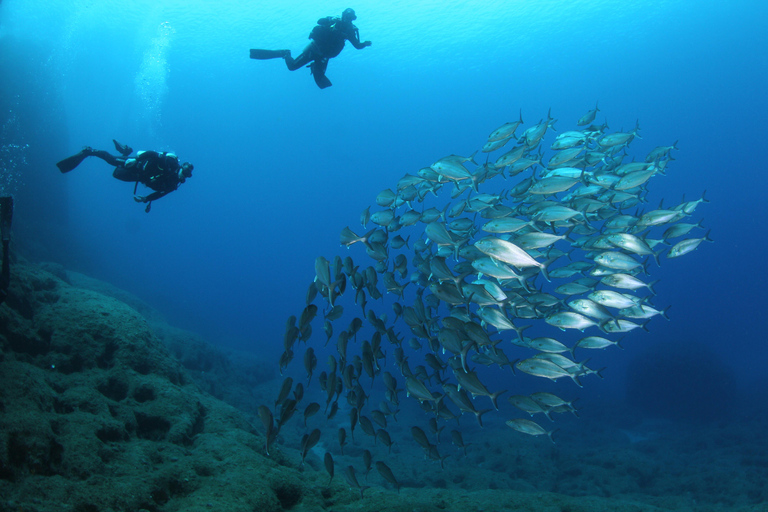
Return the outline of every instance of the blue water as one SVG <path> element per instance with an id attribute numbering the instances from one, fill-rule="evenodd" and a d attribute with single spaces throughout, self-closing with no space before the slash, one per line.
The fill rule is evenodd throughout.
<path id="1" fill-rule="evenodd" d="M 8 69 L 21 68 L 15 106 L 25 112 L 54 103 L 63 128 L 45 138 L 30 133 L 25 141 L 32 155 L 55 143 L 60 152 L 48 158 L 46 172 L 33 185 L 66 197 L 64 211 L 46 211 L 47 205 L 28 201 L 17 205 L 18 211 L 65 221 L 61 229 L 70 246 L 57 257 L 69 267 L 98 277 L 134 293 L 162 311 L 173 324 L 198 332 L 220 346 L 256 351 L 276 361 L 281 351 L 286 317 L 300 313 L 316 256 L 351 255 L 339 245 L 338 233 L 347 225 L 360 232 L 359 216 L 381 190 L 395 186 L 398 179 L 451 153 L 468 155 L 482 146 L 491 130 L 521 114 L 528 128 L 552 111 L 559 132 L 576 128 L 575 121 L 599 101 L 598 123 L 607 120 L 612 131 L 630 130 L 639 119 L 641 138 L 632 142 L 631 153 L 641 158 L 656 146 L 678 144 L 668 175 L 652 179 L 650 202 L 671 205 L 705 195 L 710 201 L 696 211 L 715 241 L 687 256 L 651 267 L 653 279 L 659 279 L 657 306 L 670 308 L 671 321 L 653 320 L 649 332 L 629 335 L 625 352 L 599 355 L 609 369 L 595 394 L 621 389 L 626 361 L 645 350 L 664 351 L 678 343 L 707 350 L 735 375 L 743 394 L 767 382 L 764 316 L 768 283 L 764 259 L 767 179 L 765 155 L 768 72 L 768 5 L 761 1 L 492 1 L 480 3 L 455 1 L 379 2 L 360 0 L 354 4 L 361 38 L 374 44 L 359 52 L 350 45 L 327 68 L 333 87 L 320 91 L 306 69 L 288 72 L 281 61 L 250 61 L 248 48 L 290 48 L 297 56 L 318 17 L 341 14 L 347 3 L 303 1 L 261 2 L 30 0 L 6 0 L 0 4 L 0 49 Z M 113 138 L 139 149 L 171 150 L 195 165 L 194 176 L 176 192 L 156 202 L 148 215 L 132 199 L 132 186 L 113 179 L 106 164 L 93 158 L 68 175 L 59 174 L 53 163 L 86 145 L 110 150 Z"/>

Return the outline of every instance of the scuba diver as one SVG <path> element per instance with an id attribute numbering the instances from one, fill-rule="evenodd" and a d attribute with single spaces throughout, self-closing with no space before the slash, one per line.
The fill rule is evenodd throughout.
<path id="1" fill-rule="evenodd" d="M 94 150 L 88 146 L 76 154 L 64 159 L 56 164 L 62 173 L 67 173 L 74 169 L 88 156 L 95 156 L 114 166 L 113 176 L 119 180 L 127 182 L 135 182 L 134 193 L 134 200 L 143 203 L 147 203 L 146 212 L 150 211 L 152 202 L 174 191 L 192 175 L 193 165 L 187 162 L 180 164 L 178 158 L 174 153 L 150 151 L 138 151 L 135 157 L 129 157 L 133 149 L 112 139 L 114 144 L 121 156 L 114 156 L 103 150 Z M 135 195 L 139 182 L 155 191 L 147 196 Z"/>
<path id="2" fill-rule="evenodd" d="M 13 198 L 10 196 L 4 196 L 0 198 L 0 237 L 2 241 L 2 267 L 0 271 L 0 304 L 5 300 L 10 282 L 10 252 L 9 248 L 10 240 L 11 223 L 13 214 Z"/>
<path id="3" fill-rule="evenodd" d="M 329 87 L 333 84 L 325 75 L 329 59 L 337 56 L 343 49 L 347 40 L 357 49 L 361 49 L 371 45 L 371 41 L 360 42 L 358 29 L 351 22 L 357 18 L 353 9 L 348 8 L 343 11 L 341 18 L 335 17 L 327 17 L 319 19 L 309 36 L 311 42 L 296 59 L 292 59 L 290 50 L 272 50 L 250 49 L 250 58 L 254 59 L 265 60 L 277 58 L 284 58 L 288 69 L 293 71 L 311 62 L 309 65 L 316 84 L 322 89 Z"/>

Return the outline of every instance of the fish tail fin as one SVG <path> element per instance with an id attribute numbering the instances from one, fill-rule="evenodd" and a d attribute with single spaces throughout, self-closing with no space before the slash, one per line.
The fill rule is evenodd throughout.
<path id="1" fill-rule="evenodd" d="M 438 218 L 443 222 L 447 221 L 446 220 L 446 216 L 450 208 L 451 204 L 449 201 L 440 213 L 439 217 Z M 437 194 L 433 192 L 437 198 Z"/>
<path id="2" fill-rule="evenodd" d="M 641 267 L 643 271 L 644 274 L 649 275 L 648 270 L 648 259 L 646 256 L 646 258 L 641 265 Z"/>
<path id="3" fill-rule="evenodd" d="M 547 264 L 545 263 L 546 264 L 542 264 L 540 268 L 541 273 L 546 280 L 546 281 L 551 282 L 547 269 Z"/>
<path id="4" fill-rule="evenodd" d="M 704 241 L 711 242 L 715 242 L 709 236 L 711 229 L 707 231 L 704 237 Z"/>
<path id="5" fill-rule="evenodd" d="M 579 413 L 578 415 L 579 410 L 572 404 L 578 400 L 580 399 L 578 397 L 568 403 L 568 405 L 572 413 L 577 417 L 579 417 Z"/>
<path id="6" fill-rule="evenodd" d="M 657 294 L 654 288 L 655 286 L 659 281 L 660 280 L 654 280 L 647 284 L 646 286 L 649 290 L 654 296 L 657 295 Z M 660 250 L 659 255 L 661 252 Z"/>
<path id="7" fill-rule="evenodd" d="M 340 240 L 341 244 L 348 247 L 355 242 L 360 241 L 360 237 L 353 232 L 347 225 L 342 231 L 340 235 Z"/>
<path id="8" fill-rule="evenodd" d="M 502 390 L 497 392 L 490 395 L 491 400 L 496 410 L 498 411 L 498 402 L 497 404 L 498 397 L 507 392 L 507 390 Z"/>
<path id="9" fill-rule="evenodd" d="M 475 347 L 476 343 L 472 342 L 463 347 L 460 354 L 462 366 L 465 372 L 469 373 L 469 369 L 467 363 L 467 358 L 469 350 Z"/>
<path id="10" fill-rule="evenodd" d="M 517 327 L 513 325 L 514 329 L 516 332 L 521 342 L 524 342 L 523 338 L 522 333 L 527 329 L 533 326 L 529 325 L 524 326 L 520 327 Z"/>
<path id="11" fill-rule="evenodd" d="M 667 312 L 671 307 L 671 305 L 668 306 L 662 310 L 661 311 L 660 313 L 668 322 L 670 319 Z"/>
<path id="12" fill-rule="evenodd" d="M 580 382 L 577 375 L 575 375 L 571 374 L 570 376 L 575 384 L 579 387 L 582 388 L 583 386 Z"/>
<path id="13" fill-rule="evenodd" d="M 574 241 L 570 236 L 575 228 L 575 224 L 568 228 L 565 234 L 563 235 L 567 241 L 573 243 Z M 569 260 L 570 258 L 570 250 L 569 252 Z M 553 222 L 553 226 L 554 228 L 554 224 Z"/>
<path id="14" fill-rule="evenodd" d="M 554 124 L 558 121 L 554 118 L 551 115 L 551 106 L 548 111 L 547 118 L 547 125 L 554 130 L 555 130 Z"/>
<path id="15" fill-rule="evenodd" d="M 547 434 L 548 437 L 553 444 L 556 444 L 553 437 L 554 433 L 555 433 L 560 430 L 557 428 L 550 431 L 548 431 Z"/>
<path id="16" fill-rule="evenodd" d="M 485 410 L 478 411 L 474 411 L 477 420 L 480 427 L 482 428 L 483 426 L 482 420 L 482 416 L 486 413 L 491 411 L 493 409 L 483 409 Z"/>

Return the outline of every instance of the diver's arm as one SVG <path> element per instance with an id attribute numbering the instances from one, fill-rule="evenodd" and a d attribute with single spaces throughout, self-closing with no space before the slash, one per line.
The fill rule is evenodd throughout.
<path id="1" fill-rule="evenodd" d="M 356 27 L 352 26 L 352 30 L 346 35 L 347 40 L 357 49 L 362 49 L 368 46 L 371 46 L 371 41 L 360 42 L 359 37 L 359 32 Z"/>

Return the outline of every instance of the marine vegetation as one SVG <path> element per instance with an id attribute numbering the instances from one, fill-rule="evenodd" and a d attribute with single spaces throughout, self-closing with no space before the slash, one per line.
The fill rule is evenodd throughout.
<path id="1" fill-rule="evenodd" d="M 395 186 L 381 192 L 361 216 L 362 229 L 343 228 L 340 241 L 354 256 L 317 257 L 303 312 L 288 319 L 279 366 L 282 372 L 290 365 L 302 342 L 307 389 L 325 400 L 300 406 L 306 388 L 287 376 L 272 410 L 265 404 L 260 409 L 268 446 L 297 410 L 304 409 L 303 422 L 319 412 L 331 421 L 341 409 L 350 421 L 336 419 L 333 436 L 308 427 L 302 445 L 302 461 L 319 440 L 341 455 L 358 425 L 371 441 L 390 448 L 396 441 L 386 428 L 402 407 L 403 393 L 423 409 L 423 417 L 408 416 L 411 436 L 429 458 L 444 463 L 439 433 L 447 422 L 467 414 L 482 427 L 485 414 L 498 414 L 515 432 L 557 440 L 548 424 L 559 413 L 577 413 L 571 401 L 548 392 L 518 393 L 535 382 L 564 381 L 560 386 L 580 386 L 601 376 L 601 370 L 586 366 L 589 352 L 615 349 L 630 330 L 645 329 L 654 316 L 667 317 L 667 308 L 656 309 L 656 282 L 649 279 L 653 266 L 688 253 L 710 238 L 691 217 L 705 198 L 654 208 L 647 199 L 652 178 L 671 172 L 675 145 L 659 146 L 640 158 L 630 156 L 630 145 L 639 135 L 639 125 L 629 132 L 609 132 L 608 124 L 594 125 L 597 106 L 577 121 L 577 129 L 560 133 L 547 143 L 557 121 L 550 116 L 523 130 L 523 118 L 495 129 L 481 148 L 469 156 L 448 155 L 400 179 Z M 398 480 L 383 460 L 374 464 L 385 479 L 399 490 Z M 318 351 L 332 343 L 336 345 L 318 376 Z M 349 484 L 361 490 L 352 465 L 343 470 Z M 453 430 L 450 437 L 455 446 L 467 450 L 460 430 Z M 333 478 L 333 456 L 327 453 L 324 465 Z M 368 449 L 363 456 L 366 474 L 373 465 Z M 312 337 L 316 317 L 324 333 Z M 501 396 L 512 406 L 498 407 Z"/>

